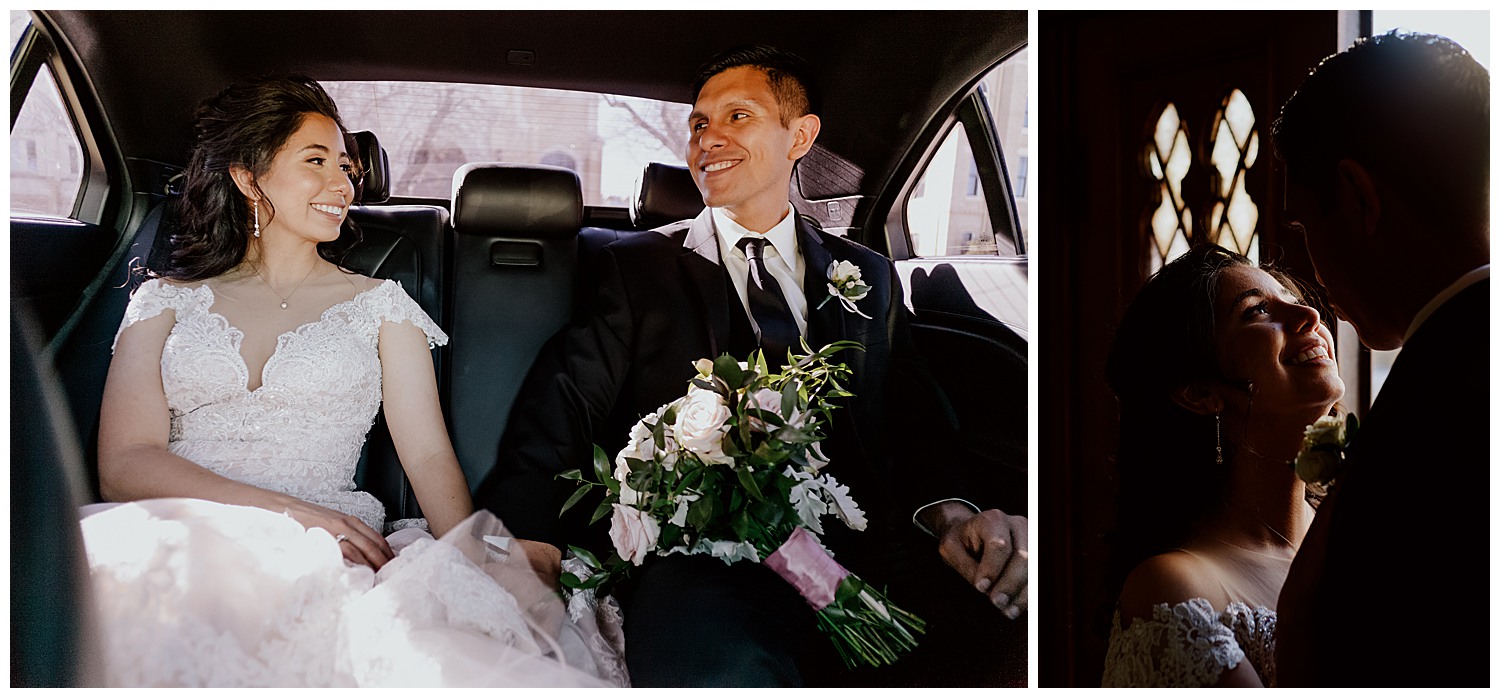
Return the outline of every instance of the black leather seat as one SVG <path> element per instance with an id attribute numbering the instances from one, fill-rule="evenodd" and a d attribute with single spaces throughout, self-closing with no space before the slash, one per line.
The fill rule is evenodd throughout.
<path id="1" fill-rule="evenodd" d="M 702 197 L 688 168 L 660 163 L 649 163 L 644 169 L 630 206 L 630 218 L 637 229 L 654 228 L 681 220 L 695 218 L 704 208 Z"/>
<path id="2" fill-rule="evenodd" d="M 696 217 L 704 207 L 701 196 L 687 168 L 659 163 L 649 163 L 636 183 L 636 192 L 631 201 L 629 212 L 635 231 L 593 227 L 585 228 L 579 233 L 578 266 L 577 313 L 586 313 L 594 291 L 595 265 L 599 250 L 604 246 L 621 238 L 645 230 Z"/>
<path id="3" fill-rule="evenodd" d="M 78 520 L 78 507 L 88 498 L 83 452 L 49 359 L 28 308 L 11 305 L 11 398 L 10 515 L 11 529 L 10 548 L 11 686 L 16 687 L 54 687 L 87 685 L 97 680 L 99 654 L 89 635 L 91 588 Z"/>
<path id="4" fill-rule="evenodd" d="M 568 321 L 573 311 L 578 233 L 582 226 L 582 189 L 576 172 L 558 167 L 496 163 L 470 163 L 455 173 L 452 202 L 454 241 L 448 393 L 454 447 L 472 490 L 495 465 L 498 445 L 518 391 L 541 347 Z"/>
<path id="5" fill-rule="evenodd" d="M 380 205 L 389 199 L 389 159 L 372 132 L 348 133 L 347 139 L 362 164 L 365 174 L 348 217 L 362 232 L 362 242 L 350 250 L 343 263 L 345 267 L 375 278 L 396 280 L 440 326 L 445 326 L 444 261 L 450 217 L 443 207 L 423 205 Z M 420 509 L 396 453 L 382 410 L 368 435 L 355 480 L 359 489 L 372 493 L 386 505 L 388 520 L 419 517 Z M 447 350 L 440 348 L 433 355 L 440 381 Z"/>

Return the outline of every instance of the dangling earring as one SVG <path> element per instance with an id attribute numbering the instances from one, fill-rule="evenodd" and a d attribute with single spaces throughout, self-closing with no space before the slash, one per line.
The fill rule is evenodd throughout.
<path id="1" fill-rule="evenodd" d="M 254 237 L 259 238 L 261 237 L 261 232 L 258 211 L 258 199 L 253 202 L 254 206 Z"/>
<path id="2" fill-rule="evenodd" d="M 1216 459 L 1216 465 L 1222 466 L 1223 462 L 1223 458 L 1220 423 L 1220 415 L 1215 412 Z"/>

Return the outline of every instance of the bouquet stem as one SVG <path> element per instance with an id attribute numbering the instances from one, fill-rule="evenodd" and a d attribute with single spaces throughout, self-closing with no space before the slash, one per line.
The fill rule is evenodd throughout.
<path id="1" fill-rule="evenodd" d="M 912 633 L 923 633 L 926 625 L 920 618 L 891 604 L 883 593 L 870 587 L 836 563 L 810 533 L 799 527 L 794 529 L 785 543 L 765 557 L 765 564 L 793 586 L 816 611 L 819 629 L 829 635 L 845 665 L 850 668 L 860 665 L 879 666 L 893 664 L 900 655 L 915 648 L 917 643 Z"/>

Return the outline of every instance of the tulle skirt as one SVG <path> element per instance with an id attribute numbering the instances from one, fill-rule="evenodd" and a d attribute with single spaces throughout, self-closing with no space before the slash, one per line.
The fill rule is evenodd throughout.
<path id="1" fill-rule="evenodd" d="M 438 540 L 415 528 L 398 531 L 387 538 L 399 554 L 379 571 L 345 563 L 333 537 L 321 529 L 307 530 L 290 517 L 260 509 L 186 499 L 162 499 L 86 508 L 81 523 L 95 591 L 95 639 L 106 684 L 118 686 L 505 686 L 552 687 L 627 685 L 618 610 L 612 601 L 570 616 L 556 591 L 542 584 L 521 552 L 508 553 L 510 536 L 489 512 L 477 512 Z"/>

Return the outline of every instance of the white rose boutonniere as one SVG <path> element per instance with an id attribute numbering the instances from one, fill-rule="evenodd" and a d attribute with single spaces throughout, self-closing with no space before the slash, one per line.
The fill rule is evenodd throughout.
<path id="1" fill-rule="evenodd" d="M 1344 464 L 1344 453 L 1358 429 L 1358 419 L 1352 413 L 1344 417 L 1323 416 L 1306 428 L 1301 448 L 1293 464 L 1297 477 L 1307 483 L 1310 492 L 1319 497 L 1326 496 L 1329 484 L 1339 476 Z"/>
<path id="2" fill-rule="evenodd" d="M 827 272 L 829 281 L 827 287 L 829 294 L 818 306 L 819 310 L 830 300 L 837 299 L 847 311 L 868 319 L 873 319 L 859 310 L 856 303 L 866 297 L 871 287 L 862 283 L 862 270 L 855 264 L 848 261 L 835 261 L 829 264 Z"/>

